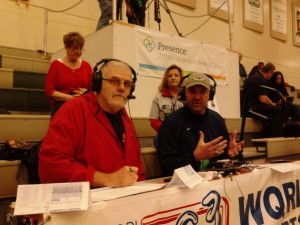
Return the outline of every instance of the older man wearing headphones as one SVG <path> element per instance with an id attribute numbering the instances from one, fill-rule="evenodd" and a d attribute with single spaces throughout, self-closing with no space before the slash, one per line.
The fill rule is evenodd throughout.
<path id="1" fill-rule="evenodd" d="M 135 71 L 127 64 L 121 61 L 113 59 L 106 59 L 99 62 L 94 68 L 93 81 L 93 92 L 88 93 L 79 97 L 72 99 L 64 104 L 52 120 L 40 150 L 39 157 L 39 175 L 42 183 L 73 182 L 88 181 L 92 187 L 100 187 L 107 186 L 116 187 L 132 185 L 139 180 L 144 180 L 144 172 L 141 159 L 140 148 L 136 135 L 133 124 L 125 109 L 125 105 L 130 98 L 133 98 L 132 93 L 135 87 L 136 77 Z M 98 65 L 102 66 L 98 71 Z"/>

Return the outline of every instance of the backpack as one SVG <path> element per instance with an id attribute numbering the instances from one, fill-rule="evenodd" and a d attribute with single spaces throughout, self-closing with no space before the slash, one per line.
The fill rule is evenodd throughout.
<path id="1" fill-rule="evenodd" d="M 40 181 L 38 173 L 38 169 L 39 161 L 38 156 L 40 148 L 42 144 L 42 140 L 41 140 L 30 148 L 30 149 L 26 151 L 21 160 L 21 168 L 23 165 L 27 168 L 28 174 L 28 183 L 31 184 L 40 184 Z"/>

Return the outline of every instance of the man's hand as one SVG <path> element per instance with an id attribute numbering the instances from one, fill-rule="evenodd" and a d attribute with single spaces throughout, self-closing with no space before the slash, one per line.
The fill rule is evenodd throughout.
<path id="1" fill-rule="evenodd" d="M 227 147 L 227 140 L 223 140 L 223 138 L 222 136 L 218 137 L 211 141 L 206 143 L 204 141 L 204 134 L 201 130 L 200 133 L 200 135 L 198 143 L 195 150 L 194 151 L 194 156 L 197 161 L 205 159 L 208 159 L 219 155 L 223 153 L 225 148 Z"/>
<path id="2" fill-rule="evenodd" d="M 236 131 L 235 129 L 231 135 L 231 137 L 228 148 L 228 155 L 230 158 L 234 158 L 241 150 L 242 148 L 243 143 L 244 145 L 244 141 L 238 142 L 236 142 L 237 129 Z"/>
<path id="3" fill-rule="evenodd" d="M 99 187 L 119 187 L 130 186 L 134 184 L 138 179 L 138 174 L 137 176 L 138 169 L 137 167 L 131 166 L 125 166 L 113 173 L 108 173 L 110 174 L 103 173 L 96 171 L 94 177 L 94 181 L 92 186 Z"/>
<path id="4" fill-rule="evenodd" d="M 77 90 L 73 90 L 73 94 L 74 92 L 73 96 L 76 97 L 80 96 L 86 92 L 88 90 L 84 88 L 80 88 Z"/>

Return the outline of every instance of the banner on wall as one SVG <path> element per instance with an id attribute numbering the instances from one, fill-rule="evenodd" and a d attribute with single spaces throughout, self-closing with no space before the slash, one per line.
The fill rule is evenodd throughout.
<path id="1" fill-rule="evenodd" d="M 139 75 L 144 75 L 158 77 L 162 77 L 164 72 L 170 65 L 175 64 L 179 66 L 183 69 L 185 74 L 191 73 L 192 71 L 203 72 L 211 75 L 216 79 L 225 81 L 228 73 L 228 52 L 227 50 L 180 37 L 173 36 L 162 33 L 147 30 L 136 27 L 137 46 L 136 49 L 137 63 L 136 67 Z"/>

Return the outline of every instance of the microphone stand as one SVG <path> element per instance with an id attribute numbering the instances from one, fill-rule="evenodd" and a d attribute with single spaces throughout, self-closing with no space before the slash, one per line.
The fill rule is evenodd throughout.
<path id="1" fill-rule="evenodd" d="M 169 10 L 167 3 L 166 4 L 166 0 L 162 0 L 164 5 L 164 8 L 169 15 L 170 18 L 179 36 L 182 37 L 182 33 L 180 33 L 175 23 L 171 14 L 170 8 Z"/>
<path id="2" fill-rule="evenodd" d="M 154 10 L 155 20 L 158 24 L 159 28 L 159 31 L 161 31 L 160 23 L 161 23 L 160 6 L 160 4 L 159 0 L 154 0 Z"/>

